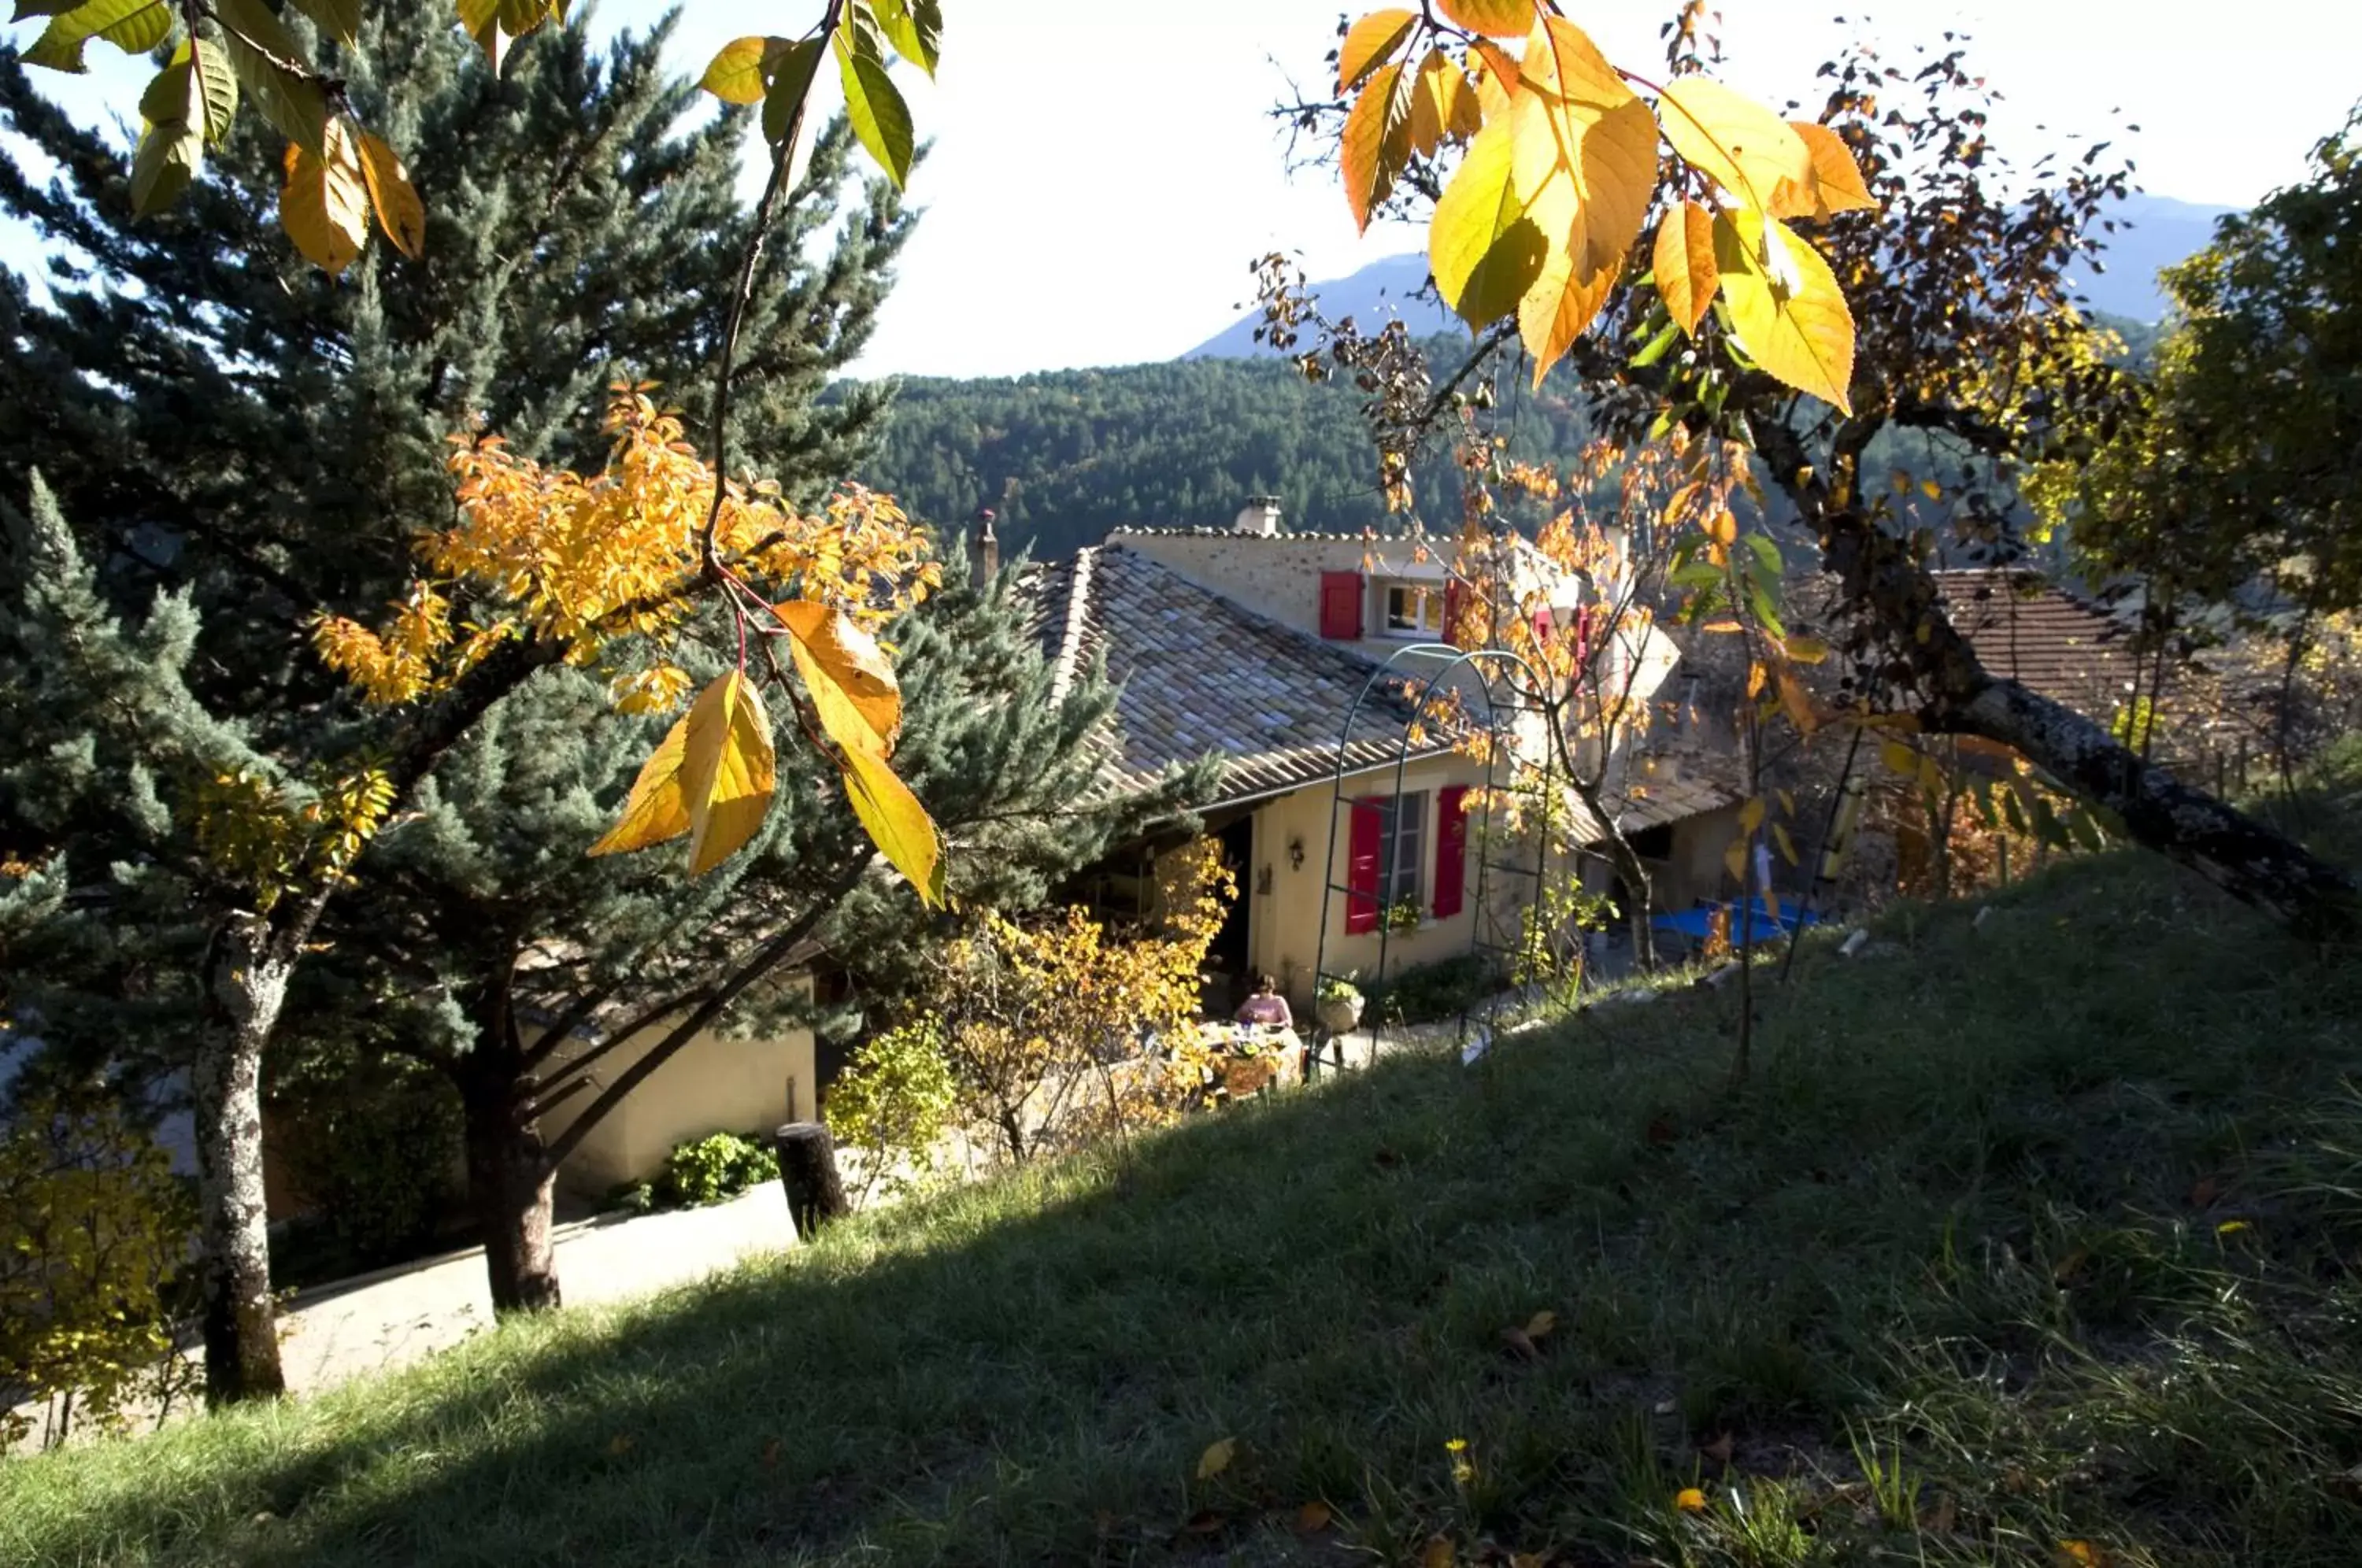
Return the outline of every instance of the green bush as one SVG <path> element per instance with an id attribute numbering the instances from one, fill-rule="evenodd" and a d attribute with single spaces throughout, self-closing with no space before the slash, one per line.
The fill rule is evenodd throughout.
<path id="1" fill-rule="evenodd" d="M 775 1154 L 752 1139 L 733 1133 L 722 1132 L 676 1146 L 654 1186 L 656 1201 L 669 1206 L 691 1206 L 716 1202 L 737 1195 L 761 1182 L 777 1178 L 778 1174 Z"/>
<path id="2" fill-rule="evenodd" d="M 146 1397 L 165 1408 L 188 1391 L 192 1369 L 175 1351 L 174 1319 L 187 1309 L 195 1206 L 161 1149 L 109 1099 L 67 1101 L 44 1098 L 18 1104 L 0 1135 L 0 1453 L 28 1435 L 35 1423 L 14 1408 L 38 1400 L 47 1406 L 46 1445 L 62 1443 L 78 1418 L 120 1430 L 125 1404 Z"/>
<path id="3" fill-rule="evenodd" d="M 1414 1024 L 1451 1019 L 1498 993 L 1503 984 L 1498 966 L 1481 955 L 1469 954 L 1411 967 L 1366 988 L 1376 1020 L 1388 1024 Z"/>
<path id="4" fill-rule="evenodd" d="M 892 1030 L 866 1043 L 829 1089 L 824 1109 L 824 1121 L 837 1142 L 865 1153 L 864 1175 L 854 1201 L 861 1205 L 878 1186 L 896 1193 L 924 1179 L 933 1169 L 934 1154 L 955 1118 L 958 1094 L 937 1024 L 930 1019 Z"/>

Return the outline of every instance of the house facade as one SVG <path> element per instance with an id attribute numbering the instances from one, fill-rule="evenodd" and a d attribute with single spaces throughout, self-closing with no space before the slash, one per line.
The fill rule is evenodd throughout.
<path id="1" fill-rule="evenodd" d="M 1101 773 L 1109 791 L 1142 790 L 1170 767 L 1214 755 L 1224 764 L 1220 784 L 1199 815 L 1238 878 L 1240 898 L 1213 957 L 1207 1005 L 1221 1009 L 1254 972 L 1270 973 L 1299 1009 L 1311 999 L 1319 974 L 1372 977 L 1473 953 L 1503 955 L 1514 944 L 1537 888 L 1534 843 L 1514 843 L 1484 803 L 1511 783 L 1509 756 L 1540 755 L 1539 718 L 1489 712 L 1476 671 L 1436 656 L 1400 657 L 1412 644 L 1440 645 L 1461 620 L 1450 540 L 1281 532 L 1275 502 L 1251 501 L 1232 530 L 1123 528 L 1067 561 L 1035 569 L 1044 649 L 1065 669 L 1101 660 L 1121 693 Z M 1507 600 L 1554 628 L 1573 628 L 1607 586 L 1560 569 L 1522 540 L 1509 541 Z M 1489 765 L 1417 708 L 1428 679 L 1441 675 L 1473 699 L 1461 710 L 1470 724 L 1494 723 L 1500 764 Z M 1140 846 L 1096 873 L 1091 897 L 1120 911 L 1141 910 L 1153 878 L 1153 846 Z M 1675 657 L 1661 635 L 1609 656 L 1643 661 L 1636 695 L 1648 701 Z"/>

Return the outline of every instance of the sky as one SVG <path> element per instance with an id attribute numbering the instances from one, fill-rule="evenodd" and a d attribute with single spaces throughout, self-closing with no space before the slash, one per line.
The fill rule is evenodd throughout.
<path id="1" fill-rule="evenodd" d="M 1315 93 L 1342 7 L 1334 0 L 947 0 L 942 61 L 933 83 L 897 67 L 921 135 L 934 143 L 909 193 L 923 211 L 874 340 L 855 372 L 971 376 L 1168 359 L 1215 335 L 1250 302 L 1252 260 L 1273 249 L 1298 254 L 1312 278 L 1339 276 L 1422 242 L 1403 226 L 1357 236 L 1330 170 L 1289 171 L 1286 138 L 1268 113 L 1299 82 Z M 1723 80 L 1777 106 L 1794 99 L 1818 106 L 1815 68 L 1866 28 L 1895 55 L 1954 31 L 1970 37 L 1970 63 L 2005 94 L 1994 140 L 2025 159 L 2081 133 L 2129 149 L 2151 193 L 2240 206 L 2302 176 L 2306 150 L 2342 123 L 2362 86 L 2362 9 L 2334 0 L 2246 0 L 2235 9 L 2176 0 L 1894 0 L 1870 12 L 1728 0 Z M 807 25 L 813 0 L 690 0 L 670 50 L 678 68 L 693 75 L 728 39 L 762 27 L 792 33 Z M 1567 0 L 1564 9 L 1617 61 L 1644 74 L 1662 58 L 1656 32 L 1672 0 Z M 74 105 L 116 103 L 128 115 L 143 73 L 117 61 L 75 92 Z M 644 28 L 667 8 L 661 0 L 605 0 L 584 25 Z M 26 237 L 0 235 L 0 259 L 26 265 Z M 9 28 L 21 46 L 37 28 Z"/>

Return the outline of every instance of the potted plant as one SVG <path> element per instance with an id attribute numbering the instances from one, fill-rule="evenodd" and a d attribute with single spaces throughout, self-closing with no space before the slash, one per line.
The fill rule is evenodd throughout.
<path id="1" fill-rule="evenodd" d="M 1422 912 L 1415 898 L 1405 897 L 1386 907 L 1382 917 L 1388 931 L 1397 935 L 1416 932 L 1423 922 Z"/>
<path id="2" fill-rule="evenodd" d="M 1319 978 L 1316 989 L 1316 1015 L 1320 1024 L 1331 1034 L 1348 1033 L 1358 1025 L 1364 1007 L 1364 997 L 1350 977 L 1331 976 Z"/>

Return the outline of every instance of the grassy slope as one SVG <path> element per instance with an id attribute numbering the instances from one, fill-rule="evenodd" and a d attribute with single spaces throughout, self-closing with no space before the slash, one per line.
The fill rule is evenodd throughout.
<path id="1" fill-rule="evenodd" d="M 1898 920 L 1895 953 L 1849 964 L 1811 949 L 1791 990 L 1766 999 L 1752 1088 L 1728 1088 L 1730 997 L 1695 993 L 1507 1043 L 1479 1070 L 1414 1059 L 1139 1145 L 851 1224 L 803 1255 L 633 1309 L 507 1327 L 417 1370 L 301 1406 L 195 1422 L 158 1438 L 0 1467 L 0 1562 L 1084 1562 L 1204 1556 L 1332 1562 L 1347 1545 L 1414 1559 L 1433 1532 L 1573 1562 L 2048 1562 L 2068 1540 L 2113 1562 L 2352 1563 L 2362 1547 L 2362 962 L 2303 948 L 2161 866 L 2125 856 L 2070 866 L 2006 895 L 1981 930 L 1963 908 Z M 1508 1353 L 1500 1331 L 1547 1308 L 1559 1319 L 1533 1362 Z M 1237 1438 L 1228 1471 L 1196 1481 L 1201 1450 Z M 1298 1537 L 1295 1510 L 1318 1498 L 1337 1525 Z M 1673 1496 L 1695 1482 L 1709 1510 L 1684 1516 Z"/>

